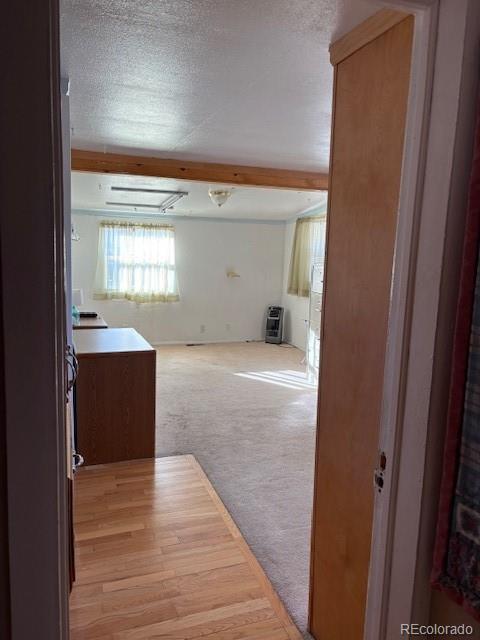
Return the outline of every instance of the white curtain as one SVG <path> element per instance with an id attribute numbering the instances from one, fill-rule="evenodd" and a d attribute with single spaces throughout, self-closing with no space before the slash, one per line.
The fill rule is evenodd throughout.
<path id="1" fill-rule="evenodd" d="M 310 283 L 312 264 L 315 262 L 323 261 L 325 249 L 325 217 L 306 217 L 297 219 L 295 229 L 290 265 L 287 293 L 294 295 L 304 297 L 308 297 L 310 293 Z"/>
<path id="2" fill-rule="evenodd" d="M 179 300 L 175 264 L 175 241 L 174 228 L 168 225 L 148 224 L 136 224 L 125 222 L 104 222 L 100 224 L 99 233 L 98 258 L 94 289 L 94 299 L 126 299 L 141 303 L 154 302 L 172 302 Z"/>

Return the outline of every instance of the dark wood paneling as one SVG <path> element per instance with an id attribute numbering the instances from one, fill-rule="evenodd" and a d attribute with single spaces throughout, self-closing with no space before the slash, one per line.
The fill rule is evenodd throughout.
<path id="1" fill-rule="evenodd" d="M 0 112 L 0 199 L 1 287 L 3 299 L 3 324 L 4 340 L 2 358 L 5 369 L 6 438 L 11 616 L 14 639 L 61 640 L 68 635 L 68 567 L 67 490 L 64 411 L 65 399 L 63 364 L 65 345 L 65 308 L 63 275 L 64 237 L 63 229 L 62 154 L 60 116 L 59 13 L 58 0 L 44 0 L 40 2 L 9 2 L 3 4 L 0 25 L 2 48 L 0 82 L 1 103 Z"/>
<path id="2" fill-rule="evenodd" d="M 4 345 L 3 322 L 3 302 L 2 291 L 0 287 L 0 352 L 1 356 L 0 365 L 0 638 L 10 639 L 11 624 L 10 595 L 10 577 L 8 535 L 8 494 L 7 490 L 6 421 L 5 388 Z M 0 266 L 1 264 L 1 246 L 0 248 Z"/>
<path id="3" fill-rule="evenodd" d="M 105 463 L 141 458 L 154 457 L 155 431 L 155 385 L 156 351 L 143 353 L 115 354 L 92 356 L 83 356 L 79 354 L 79 372 L 77 382 L 77 422 L 78 450 L 84 457 L 86 465 Z"/>

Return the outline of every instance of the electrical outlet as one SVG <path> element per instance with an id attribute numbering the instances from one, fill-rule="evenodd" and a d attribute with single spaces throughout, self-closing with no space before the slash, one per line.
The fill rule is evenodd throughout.
<path id="1" fill-rule="evenodd" d="M 200 325 L 200 333 L 205 333 L 205 325 L 201 324 L 203 325 Z"/>
<path id="2" fill-rule="evenodd" d="M 225 327 L 227 331 L 230 331 L 231 327 L 230 323 L 226 323 Z"/>

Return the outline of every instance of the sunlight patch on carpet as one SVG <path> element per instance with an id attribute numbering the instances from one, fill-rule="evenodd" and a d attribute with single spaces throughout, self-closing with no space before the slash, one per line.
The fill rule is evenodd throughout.
<path id="1" fill-rule="evenodd" d="M 263 382 L 297 390 L 314 390 L 317 386 L 309 382 L 305 373 L 291 370 L 285 370 L 281 371 L 245 372 L 234 373 L 236 376 L 259 382 Z"/>

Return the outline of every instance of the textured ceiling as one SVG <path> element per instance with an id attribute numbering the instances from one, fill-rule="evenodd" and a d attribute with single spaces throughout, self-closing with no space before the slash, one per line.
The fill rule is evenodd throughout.
<path id="1" fill-rule="evenodd" d="M 328 167 L 332 82 L 332 70 L 329 63 L 328 46 L 331 41 L 375 11 L 375 6 L 363 0 L 61 0 L 62 73 L 71 80 L 71 118 L 74 147 L 96 150 L 113 150 L 180 158 L 302 169 L 324 170 Z"/>
<path id="2" fill-rule="evenodd" d="M 224 185 L 179 180 L 73 172 L 72 177 L 72 209 L 77 210 L 95 210 L 103 212 L 112 211 L 123 213 L 138 214 L 144 213 L 162 215 L 160 212 L 149 207 L 128 206 L 128 203 L 157 205 L 165 199 L 166 195 L 151 193 L 115 191 L 111 187 L 143 188 L 185 191 L 189 194 L 178 201 L 167 215 L 195 216 L 217 218 L 277 220 L 290 219 L 308 209 L 326 207 L 326 192 L 316 191 L 299 191 L 254 187 L 226 186 L 233 192 L 227 202 L 220 207 L 212 203 L 208 194 L 210 188 L 221 189 Z M 124 206 L 106 204 L 112 201 L 116 203 L 124 203 Z"/>

